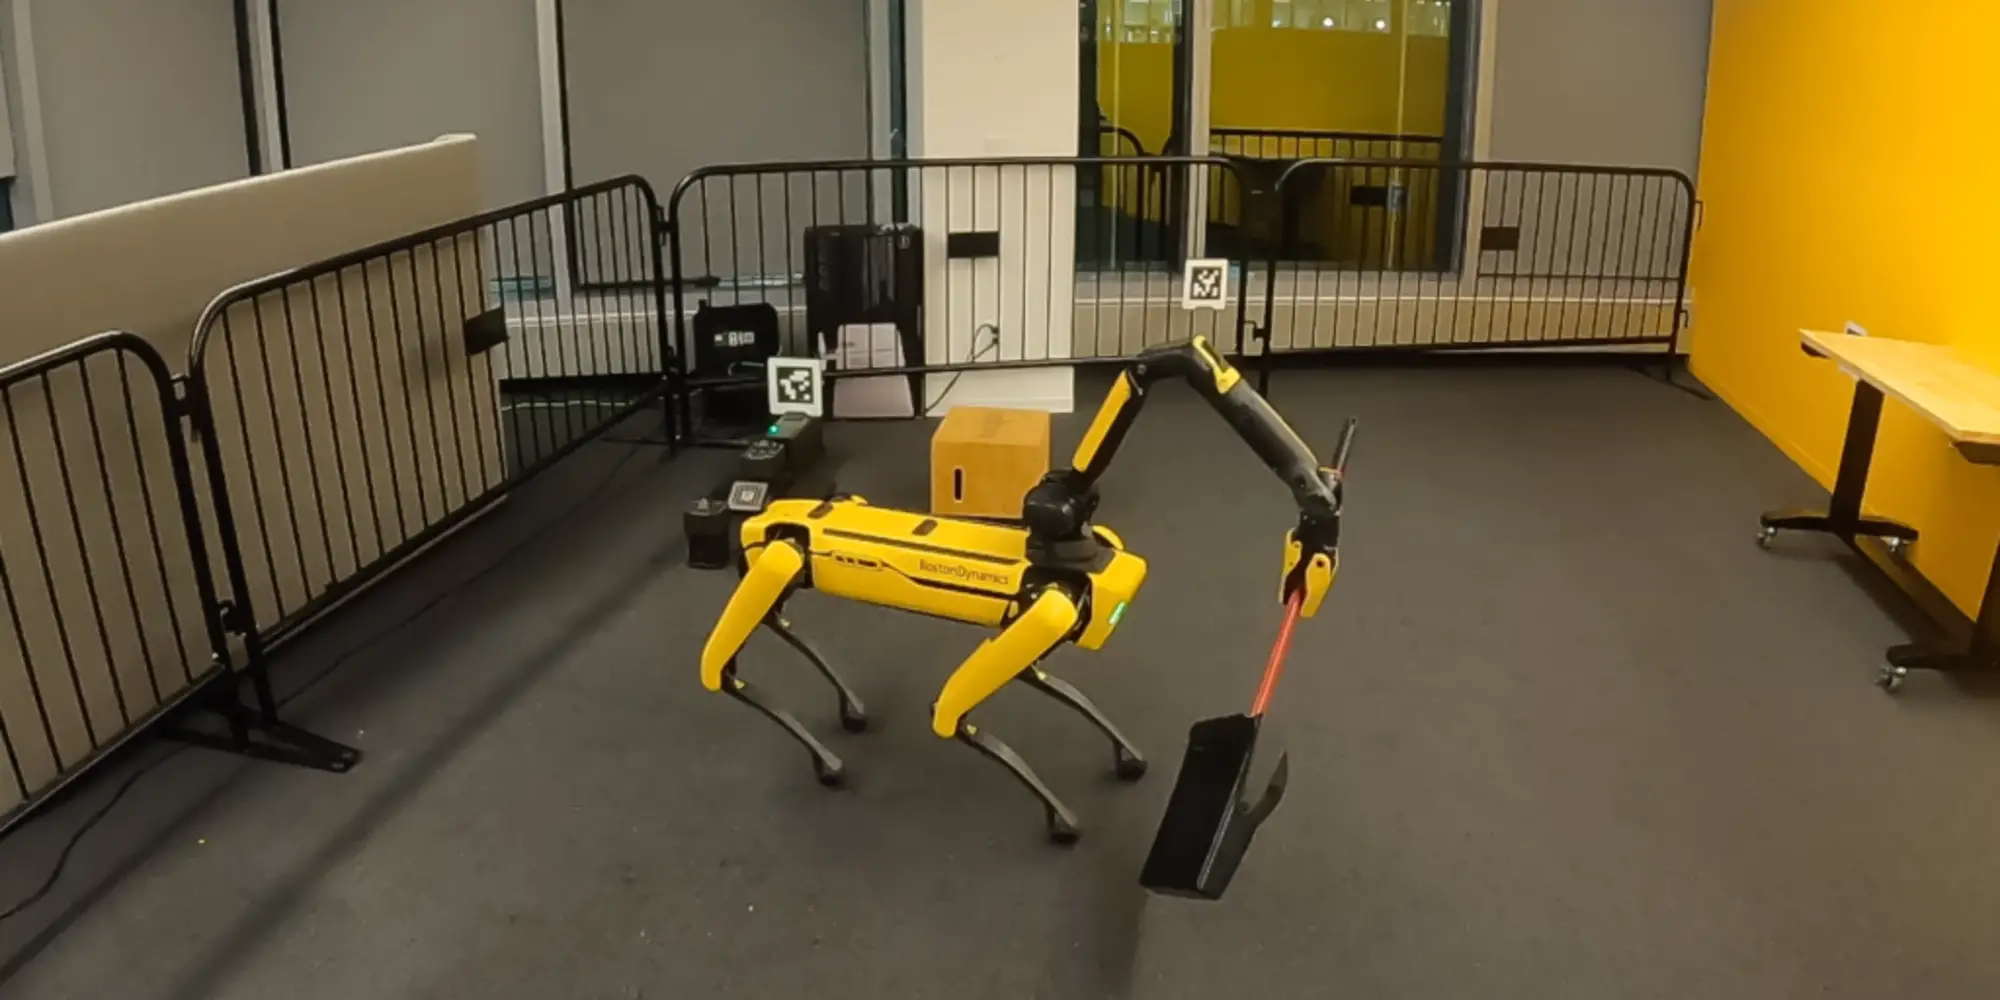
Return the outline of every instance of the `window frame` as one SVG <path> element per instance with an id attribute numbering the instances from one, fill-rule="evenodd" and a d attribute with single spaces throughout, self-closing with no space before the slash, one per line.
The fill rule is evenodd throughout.
<path id="1" fill-rule="evenodd" d="M 1338 5 L 1344 22 L 1331 27 L 1303 26 L 1293 30 L 1357 30 L 1344 23 L 1359 5 L 1356 0 L 1274 0 L 1266 6 L 1250 0 L 1144 0 L 1148 11 L 1168 4 L 1180 14 L 1174 45 L 1170 132 L 1161 149 L 1143 151 L 1150 154 L 1185 155 L 1210 149 L 1209 97 L 1212 86 L 1214 26 L 1232 26 L 1246 16 L 1256 18 L 1259 10 L 1269 9 L 1275 26 L 1280 4 L 1294 23 L 1308 7 L 1313 18 L 1324 19 Z M 1468 161 L 1473 153 L 1484 0 L 1451 0 L 1445 26 L 1448 46 L 1444 123 L 1439 159 L 1446 163 Z M 1099 46 L 1108 39 L 1099 14 L 1105 3 L 1128 9 L 1134 0 L 1081 0 L 1078 153 L 1087 156 L 1100 155 L 1099 125 L 1104 118 L 1098 86 Z M 1443 202 L 1435 223 L 1437 255 L 1429 270 L 1433 273 L 1455 271 L 1461 266 L 1467 236 L 1465 179 L 1447 170 Z M 1206 225 L 1179 225 L 1173 241 L 1183 258 L 1206 252 Z M 1205 219 L 1206 185 L 1194 185 L 1175 194 L 1186 219 Z M 1438 0 L 1359 0 L 1378 4 L 1394 18 L 1394 6 L 1401 3 L 1406 21 L 1421 6 L 1430 7 Z M 1435 37 L 1428 29 L 1418 34 Z"/>

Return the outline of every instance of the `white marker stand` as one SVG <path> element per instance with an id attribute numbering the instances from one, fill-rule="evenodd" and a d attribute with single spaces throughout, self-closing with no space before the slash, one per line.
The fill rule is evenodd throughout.
<path id="1" fill-rule="evenodd" d="M 772 415 L 797 414 L 818 418 L 824 416 L 824 362 L 818 358 L 772 357 L 766 363 L 768 405 Z"/>
<path id="2" fill-rule="evenodd" d="M 1231 266 L 1229 261 L 1218 259 L 1191 259 L 1185 262 L 1181 303 L 1183 310 L 1207 309 L 1220 310 L 1226 308 L 1229 300 L 1229 275 Z"/>

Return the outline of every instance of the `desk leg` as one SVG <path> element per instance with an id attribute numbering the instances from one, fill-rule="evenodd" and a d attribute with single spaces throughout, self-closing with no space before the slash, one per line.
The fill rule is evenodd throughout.
<path id="1" fill-rule="evenodd" d="M 1912 670 L 1965 673 L 2000 670 L 2000 549 L 1996 549 L 1995 559 L 1972 632 L 1962 648 L 1936 643 L 1909 643 L 1890 648 L 1886 655 L 1888 663 L 1877 678 L 1877 685 L 1893 694 Z"/>
<path id="2" fill-rule="evenodd" d="M 1861 508 L 1884 401 L 1882 391 L 1858 379 L 1831 501 L 1826 511 L 1786 510 L 1767 512 L 1760 517 L 1759 545 L 1768 548 L 1779 530 L 1814 531 L 1831 534 L 1850 541 L 1857 535 L 1887 538 L 1893 553 L 1919 537 L 1914 527 L 1894 520 L 1863 516 Z"/>

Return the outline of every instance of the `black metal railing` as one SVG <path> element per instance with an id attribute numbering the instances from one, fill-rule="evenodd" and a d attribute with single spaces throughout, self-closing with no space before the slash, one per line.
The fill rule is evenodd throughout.
<path id="1" fill-rule="evenodd" d="M 1100 124 L 1098 128 L 1100 143 L 1099 155 L 1117 157 L 1140 157 L 1150 155 L 1139 135 L 1127 128 L 1106 122 Z"/>
<path id="2" fill-rule="evenodd" d="M 1260 259 L 1267 257 L 1286 218 L 1278 214 L 1275 200 L 1265 197 L 1275 190 L 1278 178 L 1297 161 L 1313 159 L 1438 162 L 1443 156 L 1443 138 L 1429 135 L 1361 132 L 1238 128 L 1210 129 L 1210 153 L 1238 160 L 1244 184 L 1219 174 L 1208 193 L 1205 216 L 1207 245 L 1227 253 L 1240 253 Z"/>
<path id="3" fill-rule="evenodd" d="M 701 309 L 766 305 L 776 314 L 783 353 L 828 355 L 831 379 L 1050 366 L 1129 357 L 1143 348 L 1201 332 L 1232 351 L 1244 312 L 1240 293 L 1219 310 L 1182 310 L 1179 296 L 1188 192 L 1238 168 L 1217 157 L 1073 157 L 776 163 L 714 166 L 693 172 L 677 186 L 667 205 L 670 270 L 716 276 L 716 286 L 700 294 L 675 286 L 672 303 L 678 342 L 687 347 Z M 850 315 L 814 292 L 807 245 L 815 230 L 855 227 L 910 227 L 919 281 L 903 283 L 906 292 L 922 296 L 897 330 L 889 312 Z M 955 383 L 947 378 L 913 395 L 904 415 L 932 410 Z M 748 381 L 742 376 L 696 370 L 688 383 L 697 390 Z M 909 211 L 899 219 L 894 211 L 899 191 Z M 1094 204 L 1079 195 L 1088 187 L 1102 195 Z M 1072 266 L 1081 257 L 1096 266 Z"/>
<path id="4" fill-rule="evenodd" d="M 518 482 L 546 467 L 666 393 L 671 368 L 655 196 L 643 178 L 626 177 L 497 210 L 245 284 L 222 294 L 205 309 L 189 354 L 189 379 L 220 532 L 239 542 L 245 566 L 232 568 L 231 590 L 250 596 L 257 637 L 273 642 L 484 508 Z M 501 384 L 519 382 L 536 388 L 502 401 Z M 602 291 L 577 291 L 585 276 Z"/>
<path id="5" fill-rule="evenodd" d="M 222 611 L 203 540 L 202 513 L 182 426 L 183 410 L 167 365 L 156 350 L 135 334 L 112 331 L 0 369 L 0 604 L 0 631 L 10 633 L 0 644 L 0 737 L 9 776 L 0 782 L 0 830 L 5 830 L 116 746 L 189 699 L 217 692 L 233 672 Z M 231 715 L 237 740 L 244 739 L 241 716 Z"/>
<path id="6" fill-rule="evenodd" d="M 688 175 L 662 209 L 643 179 L 626 177 L 458 221 L 242 285 L 218 296 L 202 314 L 182 379 L 138 336 L 110 332 L 0 370 L 0 658 L 0 741 L 15 791 L 0 832 L 121 742 L 198 697 L 227 721 L 228 735 L 182 737 L 341 771 L 355 754 L 282 725 L 267 670 L 271 648 L 520 484 L 647 406 L 671 401 L 667 442 L 683 439 L 692 397 L 762 377 L 686 369 L 704 310 L 732 308 L 768 318 L 781 352 L 827 356 L 843 395 L 885 375 L 895 416 L 922 416 L 952 396 L 963 373 L 1124 361 L 1146 348 L 1202 333 L 1267 376 L 1277 358 L 1353 352 L 1673 344 L 1682 323 L 1695 206 L 1691 181 L 1672 170 L 1406 159 L 1300 159 L 1266 180 L 1241 157 L 1159 156 L 820 162 L 716 166 Z M 1213 308 L 1187 309 L 1180 266 L 1190 254 L 1223 261 L 1232 280 Z M 1236 190 L 1234 245 L 1188 225 L 1217 219 L 1216 191 Z M 251 677 L 257 712 L 244 711 L 229 677 Z M 669 275 L 712 275 L 703 294 Z"/>
<path id="7" fill-rule="evenodd" d="M 1279 179 L 1274 202 L 1278 233 L 1262 240 L 1260 343 L 1281 353 L 1387 348 L 1412 350 L 1673 344 L 1684 321 L 1688 261 L 1695 216 L 1692 182 L 1673 170 L 1516 163 L 1308 160 L 1291 165 Z"/>
<path id="8" fill-rule="evenodd" d="M 1294 161 L 1308 159 L 1441 160 L 1444 140 L 1439 136 L 1414 134 L 1218 127 L 1210 129 L 1209 151 L 1214 154 L 1262 160 Z"/>
<path id="9" fill-rule="evenodd" d="M 1218 128 L 1210 130 L 1210 152 L 1238 160 L 1245 184 L 1219 177 L 1206 194 L 1206 241 L 1209 246 L 1262 259 L 1268 256 L 1284 222 L 1271 195 L 1279 179 L 1292 164 L 1309 159 L 1377 160 L 1438 160 L 1442 155 L 1442 139 L 1434 136 L 1360 132 L 1234 128 Z"/>
<path id="10" fill-rule="evenodd" d="M 328 770 L 347 770 L 360 754 L 282 722 L 267 666 L 273 646 L 543 469 L 667 394 L 678 376 L 669 339 L 659 204 L 644 180 L 630 176 L 476 216 L 257 280 L 221 293 L 202 313 L 181 379 L 142 337 L 108 332 L 0 370 L 0 632 L 0 743 L 14 794 L 0 797 L 0 834 L 117 746 L 197 700 L 222 719 L 223 731 L 177 719 L 163 730 L 185 741 Z M 234 680 L 249 677 L 255 705 L 244 706 Z"/>

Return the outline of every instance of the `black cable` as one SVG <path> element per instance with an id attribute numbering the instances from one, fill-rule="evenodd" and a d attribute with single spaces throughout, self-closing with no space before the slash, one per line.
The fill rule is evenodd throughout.
<path id="1" fill-rule="evenodd" d="M 953 391 L 966 370 L 962 369 L 954 373 L 943 390 L 925 408 L 920 417 L 925 418 L 931 417 L 935 410 Z M 1000 341 L 998 328 L 990 324 L 981 324 L 975 335 L 991 330 L 993 334 L 993 340 L 984 348 L 976 349 L 967 364 L 977 363 L 985 353 L 999 349 Z"/>
<path id="2" fill-rule="evenodd" d="M 597 499 L 619 475 L 640 449 L 634 446 L 582 497 L 507 548 L 490 563 L 471 575 L 451 585 L 403 617 L 335 657 L 328 664 L 298 687 L 277 700 L 280 707 L 290 704 L 359 654 L 417 621 L 469 587 L 493 574 L 519 553 L 541 539 L 557 525 L 565 523 L 570 516 Z"/>
<path id="3" fill-rule="evenodd" d="M 80 844 L 84 836 L 109 814 L 113 808 L 143 777 L 189 748 L 190 744 L 183 744 L 135 770 L 99 808 L 81 824 L 64 845 L 50 871 L 38 887 L 24 898 L 0 914 L 0 923 L 10 919 L 39 903 L 53 889 L 67 865 L 73 852 Z"/>
<path id="4" fill-rule="evenodd" d="M 566 522 L 571 515 L 598 498 L 621 473 L 639 448 L 630 446 L 625 455 L 586 494 L 509 547 L 489 564 L 470 576 L 451 585 L 409 614 L 343 652 L 299 687 L 278 701 L 281 706 L 292 702 L 357 655 L 408 626 L 472 585 L 489 576 L 530 545 L 542 538 L 556 525 Z M 142 778 L 193 745 L 182 744 L 137 769 L 124 780 L 113 794 L 70 835 L 46 877 L 33 892 L 0 914 L 1 923 L 32 907 L 46 897 L 60 879 L 72 855 L 84 838 Z"/>

